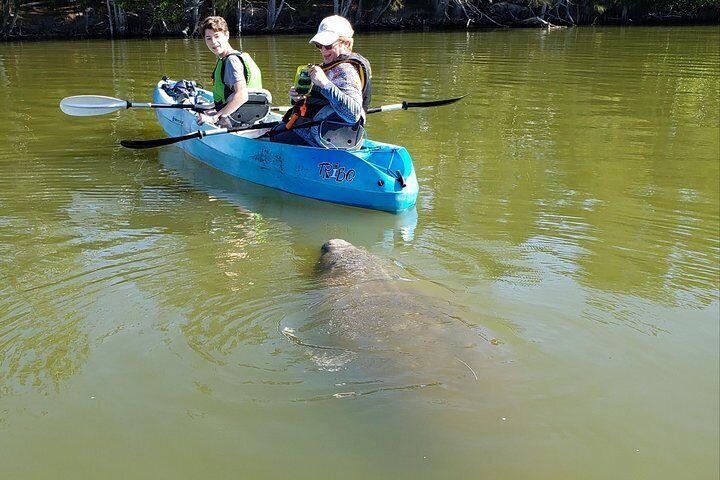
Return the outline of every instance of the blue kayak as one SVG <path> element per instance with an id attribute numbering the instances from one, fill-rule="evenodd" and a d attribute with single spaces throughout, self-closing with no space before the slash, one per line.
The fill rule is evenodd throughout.
<path id="1" fill-rule="evenodd" d="M 418 192 L 418 184 L 411 157 L 404 147 L 369 140 L 365 140 L 362 148 L 352 151 L 280 144 L 256 139 L 264 131 L 252 131 L 217 135 L 183 141 L 177 145 L 199 160 L 224 173 L 258 184 L 303 196 L 336 203 L 391 212 L 399 212 L 410 208 L 415 204 Z M 217 128 L 210 125 L 197 125 L 194 113 L 180 109 L 155 109 L 159 122 L 169 136 L 180 136 L 200 130 L 211 130 Z M 161 86 L 172 81 L 164 80 L 158 83 L 154 91 L 153 103 L 176 103 Z M 262 121 L 269 122 L 280 119 L 279 115 L 272 114 Z M 212 94 L 204 90 L 199 90 L 208 102 L 212 100 Z"/>

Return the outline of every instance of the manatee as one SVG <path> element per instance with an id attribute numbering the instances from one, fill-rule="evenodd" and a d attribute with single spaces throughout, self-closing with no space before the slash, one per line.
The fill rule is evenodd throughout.
<path id="1" fill-rule="evenodd" d="M 318 297 L 305 323 L 294 328 L 285 327 L 283 333 L 295 342 L 305 346 L 319 369 L 347 372 L 358 383 L 381 383 L 386 389 L 445 384 L 453 378 L 478 379 L 472 365 L 483 358 L 482 350 L 489 345 L 486 334 L 466 319 L 468 314 L 451 303 L 452 292 L 433 283 L 417 279 L 392 261 L 384 260 L 344 240 L 332 239 L 323 245 L 315 270 L 318 283 Z"/>

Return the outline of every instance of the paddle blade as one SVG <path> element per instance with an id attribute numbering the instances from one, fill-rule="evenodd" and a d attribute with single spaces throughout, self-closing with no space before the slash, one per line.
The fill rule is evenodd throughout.
<path id="1" fill-rule="evenodd" d="M 367 109 L 365 113 L 369 114 L 401 110 L 406 110 L 410 108 L 422 108 L 442 106 L 454 103 L 466 97 L 468 94 L 462 95 L 464 96 L 454 98 L 420 102 L 413 102 L 403 101 L 402 103 L 379 106 Z"/>
<path id="2" fill-rule="evenodd" d="M 456 102 L 466 97 L 468 94 L 459 97 L 448 99 L 437 100 L 433 101 L 419 102 L 404 102 L 403 109 L 412 108 L 420 108 L 441 106 L 451 104 Z"/>
<path id="3" fill-rule="evenodd" d="M 119 99 L 105 96 L 91 95 L 77 95 L 62 99 L 60 103 L 60 109 L 68 115 L 75 116 L 91 116 L 102 115 L 114 112 L 120 109 L 128 107 L 128 102 Z"/>

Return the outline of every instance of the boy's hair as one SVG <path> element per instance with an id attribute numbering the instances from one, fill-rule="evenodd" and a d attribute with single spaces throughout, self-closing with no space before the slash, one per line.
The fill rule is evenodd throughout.
<path id="1" fill-rule="evenodd" d="M 209 29 L 215 32 L 222 32 L 229 33 L 229 29 L 227 23 L 223 17 L 217 16 L 209 16 L 203 20 L 202 27 L 202 31 Z"/>

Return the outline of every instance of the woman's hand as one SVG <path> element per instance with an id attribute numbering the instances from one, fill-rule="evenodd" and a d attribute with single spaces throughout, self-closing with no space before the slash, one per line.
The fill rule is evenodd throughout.
<path id="1" fill-rule="evenodd" d="M 319 87 L 319 88 L 323 88 L 328 85 L 330 81 L 320 66 L 314 65 L 309 69 L 309 73 L 312 83 Z"/>
<path id="2" fill-rule="evenodd" d="M 294 86 L 290 88 L 289 93 L 290 99 L 292 104 L 298 103 L 297 102 L 302 99 L 306 97 L 306 95 L 302 95 L 297 92 Z"/>

